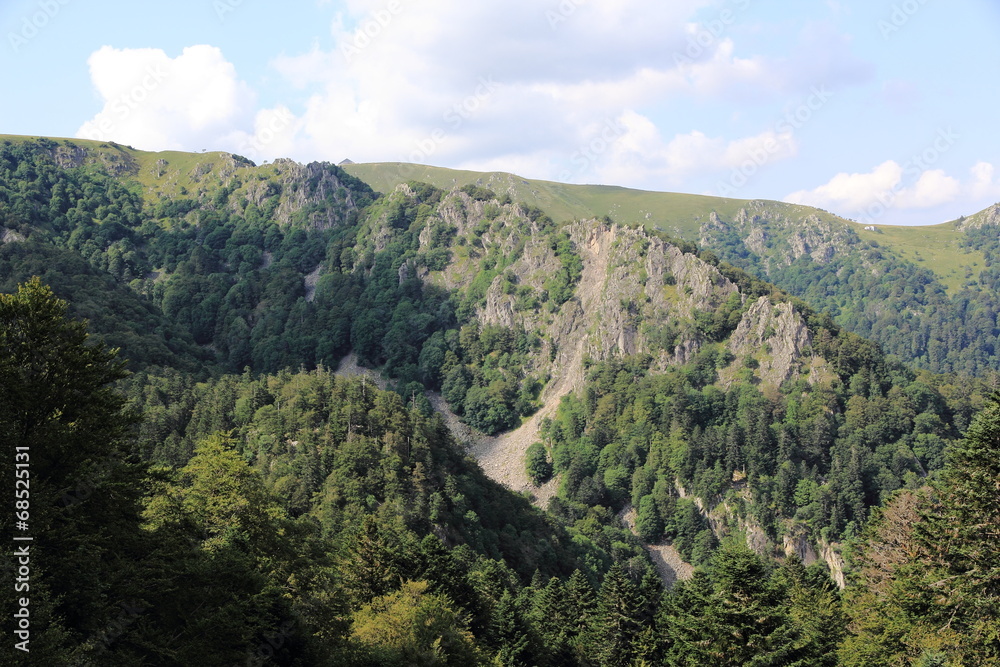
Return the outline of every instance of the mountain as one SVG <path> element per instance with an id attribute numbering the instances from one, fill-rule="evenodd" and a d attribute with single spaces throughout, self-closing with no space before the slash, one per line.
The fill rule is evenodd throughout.
<path id="1" fill-rule="evenodd" d="M 759 274 L 778 276 L 807 295 L 829 283 L 831 304 L 842 290 L 873 289 L 890 268 L 902 294 L 920 304 L 908 281 L 943 299 L 934 280 L 828 214 L 785 204 L 638 193 L 649 201 L 673 197 L 676 234 L 588 213 L 557 222 L 539 203 L 569 212 L 587 198 L 575 186 L 533 185 L 510 176 L 443 187 L 415 180 L 376 189 L 335 164 L 282 161 L 259 166 L 231 154 L 148 153 L 117 145 L 69 140 L 0 138 L 0 217 L 5 288 L 41 272 L 82 313 L 93 312 L 93 332 L 120 346 L 138 372 L 116 385 L 145 421 L 119 433 L 117 447 L 131 446 L 144 521 L 121 518 L 121 533 L 136 542 L 134 579 L 151 576 L 156 611 L 137 624 L 144 633 L 119 645 L 125 660 L 163 662 L 172 651 L 166 638 L 182 635 L 186 658 L 206 650 L 226 665 L 271 629 L 292 622 L 279 658 L 288 665 L 325 651 L 345 664 L 404 664 L 428 660 L 438 646 L 453 664 L 501 663 L 614 664 L 623 655 L 655 662 L 702 645 L 679 637 L 737 637 L 753 626 L 762 643 L 722 650 L 739 662 L 762 646 L 813 664 L 828 663 L 845 628 L 831 576 L 843 587 L 850 575 L 849 551 L 880 506 L 935 479 L 988 392 L 982 381 L 913 369 Z M 232 571 L 231 587 L 209 589 L 190 622 L 177 620 L 175 576 L 214 578 Z M 21 383 L 37 369 L 17 335 L 3 333 L 26 366 L 4 365 L 19 406 L 31 404 L 46 382 Z M 99 461 L 95 472 L 61 471 L 70 487 L 45 491 L 71 507 L 87 501 L 106 480 Z M 40 283 L 3 298 L 4 332 L 20 332 L 16 309 L 58 309 Z M 681 557 L 700 570 L 664 596 L 646 549 L 656 554 L 665 582 L 684 574 Z M 100 629 L 70 615 L 69 635 L 51 635 L 53 651 Z M 964 238 L 983 238 L 983 258 L 993 218 L 986 212 L 963 227 Z M 341 377 L 355 363 L 368 367 L 390 391 Z M 198 628 L 223 621 L 236 629 L 215 645 Z M 717 611 L 734 599 L 746 606 L 746 622 Z M 882 312 L 884 297 L 849 312 Z M 591 203 L 618 190 L 587 187 Z M 51 590 L 67 590 L 68 580 L 52 573 Z M 728 630 L 696 624 L 725 616 Z M 88 521 L 99 519 L 101 505 L 85 505 Z M 96 580 L 87 591 L 113 598 Z M 556 613 L 564 619 L 547 630 L 543 620 Z M 63 354 L 45 339 L 33 347 Z M 82 428 L 68 415 L 58 428 Z"/>
<path id="2" fill-rule="evenodd" d="M 667 497 L 696 488 L 705 513 L 747 483 L 750 495 L 728 513 L 727 522 L 756 517 L 753 530 L 774 546 L 798 531 L 817 553 L 820 540 L 851 533 L 886 495 L 941 466 L 943 449 L 967 422 L 974 388 L 958 392 L 950 379 L 921 379 L 809 307 L 688 242 L 606 220 L 587 219 L 558 224 L 540 209 L 476 184 L 444 190 L 421 183 L 400 184 L 381 197 L 361 181 L 331 164 L 300 165 L 287 161 L 257 167 L 236 156 L 150 154 L 110 145 L 40 140 L 2 144 L 4 226 L 27 240 L 7 244 L 41 243 L 74 252 L 148 302 L 210 357 L 215 373 L 338 366 L 348 351 L 389 378 L 397 391 L 428 414 L 433 400 L 491 439 L 478 441 L 478 456 L 489 473 L 515 489 L 534 492 L 522 463 L 530 445 L 547 437 L 563 499 L 587 506 L 640 507 L 653 488 L 631 487 L 635 474 L 677 483 Z M 589 422 L 605 418 L 588 399 L 569 440 L 551 429 L 565 398 L 605 392 L 589 385 L 588 372 L 625 359 L 636 384 L 672 376 L 635 452 L 618 451 L 614 428 Z M 850 240 L 835 221 L 812 220 L 825 234 L 806 235 L 779 211 L 803 213 L 802 207 L 749 202 L 763 214 L 750 216 L 740 207 L 731 226 L 712 210 L 700 230 L 758 238 L 766 224 L 774 257 L 810 248 L 814 262 L 835 260 L 835 245 Z M 824 502 L 821 514 L 799 521 L 792 491 L 810 482 Z M 687 464 L 650 459 L 657 438 L 686 441 Z M 790 441 L 814 440 L 808 451 L 787 449 L 778 461 L 780 423 L 788 423 Z M 765 414 L 751 425 L 743 403 Z M 33 174 L 30 189 L 16 184 L 19 174 Z M 661 520 L 675 510 L 666 500 L 657 509 Z M 184 465 L 185 455 L 170 455 L 171 464 Z M 539 497 L 558 492 L 553 481 Z"/>
<path id="3" fill-rule="evenodd" d="M 590 185 L 570 185 L 524 179 L 510 174 L 469 172 L 395 163 L 350 165 L 349 171 L 384 192 L 409 180 L 420 180 L 446 189 L 470 184 L 488 187 L 539 208 L 558 220 L 609 216 L 620 224 L 657 230 L 698 243 L 700 247 L 831 314 L 839 325 L 880 343 L 885 350 L 914 365 L 938 372 L 959 372 L 980 376 L 1000 370 L 996 349 L 1000 349 L 1000 329 L 996 324 L 1000 306 L 996 300 L 996 279 L 992 271 L 994 247 L 990 233 L 1000 223 L 995 207 L 962 220 L 924 227 L 865 226 L 810 207 L 763 200 L 741 200 Z"/>

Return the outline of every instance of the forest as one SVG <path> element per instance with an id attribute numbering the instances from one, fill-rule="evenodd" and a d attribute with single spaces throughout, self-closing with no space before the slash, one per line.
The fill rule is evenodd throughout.
<path id="1" fill-rule="evenodd" d="M 240 159 L 229 177 L 182 193 L 151 192 L 131 174 L 116 174 L 99 160 L 61 167 L 58 141 L 0 144 L 0 328 L 0 426 L 8 454 L 0 465 L 12 496 L 16 470 L 30 470 L 30 664 L 43 665 L 838 665 L 974 665 L 1000 662 L 996 537 L 1000 520 L 1000 405 L 983 379 L 913 369 L 809 306 L 689 243 L 654 238 L 734 290 L 714 311 L 693 310 L 657 327 L 633 317 L 651 344 L 642 353 L 585 360 L 583 383 L 550 413 L 523 463 L 536 484 L 555 477 L 559 488 L 544 510 L 487 477 L 429 403 L 435 390 L 467 424 L 488 435 L 509 431 L 538 410 L 560 350 L 542 325 L 577 306 L 586 263 L 574 231 L 536 210 L 475 185 L 450 194 L 415 182 L 384 196 L 331 165 L 310 165 L 306 179 L 268 177 Z M 734 358 L 732 338 L 761 298 L 801 318 L 818 375 L 804 367 L 776 385 L 762 379 L 762 354 Z M 695 567 L 693 577 L 665 588 L 643 545 L 667 542 Z M 807 565 L 783 546 L 799 540 L 838 551 L 844 560 L 842 589 L 822 558 Z M 333 372 L 348 351 L 389 380 L 387 389 Z M 523 317 L 512 326 L 484 320 L 482 311 L 499 291 Z M 523 281 L 514 266 L 522 258 L 544 257 L 545 279 Z M 687 340 L 694 353 L 664 367 L 653 359 Z M 664 288 L 679 303 L 689 286 L 671 276 Z M 3 609 L 17 609 L 21 594 L 4 585 Z M 460 265 L 468 282 L 433 281 Z M 0 517 L 5 534 L 18 534 L 13 511 Z M 628 509 L 636 511 L 635 534 L 618 519 Z M 12 547 L 5 547 L 4 572 L 17 570 Z M 5 636 L 14 637 L 17 620 L 5 613 Z"/>
<path id="2" fill-rule="evenodd" d="M 725 225 L 703 231 L 702 241 L 723 260 L 764 279 L 809 303 L 813 307 L 832 316 L 837 324 L 880 345 L 909 364 L 939 373 L 960 373 L 971 376 L 982 376 L 999 371 L 1000 329 L 997 324 L 1000 306 L 995 293 L 997 236 L 995 226 L 963 228 L 960 243 L 963 252 L 982 251 L 986 258 L 976 277 L 971 257 L 962 269 L 960 284 L 949 290 L 930 268 L 904 259 L 871 240 L 862 240 L 853 229 L 839 229 L 832 233 L 839 240 L 841 249 L 819 262 L 808 254 L 788 256 L 789 229 L 763 221 L 759 223 L 767 240 L 766 247 L 753 249 L 731 228 Z"/>

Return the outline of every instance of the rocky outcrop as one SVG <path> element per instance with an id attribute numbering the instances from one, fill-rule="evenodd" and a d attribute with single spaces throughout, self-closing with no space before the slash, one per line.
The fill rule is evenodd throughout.
<path id="1" fill-rule="evenodd" d="M 748 203 L 729 221 L 724 220 L 714 212 L 700 228 L 699 242 L 703 247 L 724 248 L 731 245 L 733 232 L 747 251 L 751 252 L 763 265 L 768 273 L 779 267 L 786 266 L 805 256 L 820 264 L 832 262 L 838 252 L 842 252 L 861 240 L 847 224 L 789 204 L 754 200 Z"/>
<path id="2" fill-rule="evenodd" d="M 1000 226 L 1000 202 L 974 215 L 968 217 L 964 219 L 959 223 L 958 228 L 962 230 L 978 228 L 986 226 Z"/>
<path id="3" fill-rule="evenodd" d="M 109 174 L 118 177 L 138 174 L 138 164 L 135 158 L 120 145 L 113 142 L 101 144 L 99 148 L 95 148 L 68 140 L 59 142 L 48 140 L 49 152 L 56 165 L 63 169 L 77 168 L 89 164 L 96 164 L 107 170 Z"/>
<path id="4" fill-rule="evenodd" d="M 788 302 L 772 306 L 769 297 L 762 296 L 747 310 L 728 342 L 728 347 L 738 362 L 749 355 L 760 363 L 756 373 L 764 384 L 777 387 L 797 373 L 805 350 L 811 343 L 807 324 Z"/>
<path id="5" fill-rule="evenodd" d="M 304 165 L 288 159 L 278 159 L 273 163 L 276 173 L 273 178 L 250 181 L 246 186 L 246 200 L 261 208 L 271 197 L 281 197 L 272 217 L 280 224 L 287 225 L 302 211 L 308 210 L 308 216 L 302 221 L 309 227 L 320 229 L 330 228 L 345 222 L 350 212 L 358 208 L 351 191 L 339 177 L 336 169 L 325 163 L 312 163 Z M 213 175 L 226 182 L 241 165 L 233 156 L 228 156 L 226 163 L 213 169 Z"/>
<path id="6" fill-rule="evenodd" d="M 844 568 L 845 564 L 843 558 L 838 551 L 839 545 L 821 539 L 819 542 L 819 554 L 821 559 L 826 562 L 831 576 L 841 589 L 846 588 L 846 580 L 844 572 Z"/>
<path id="7" fill-rule="evenodd" d="M 714 267 L 643 231 L 590 220 L 569 225 L 568 232 L 583 262 L 583 274 L 572 298 L 550 320 L 535 311 L 516 311 L 515 296 L 505 293 L 500 275 L 490 287 L 479 316 L 486 323 L 542 329 L 559 350 L 575 349 L 578 344 L 584 345 L 586 357 L 597 360 L 652 351 L 641 326 L 645 322 L 690 319 L 696 310 L 711 310 L 722 304 L 737 288 Z M 548 276 L 559 267 L 558 259 L 547 245 L 528 240 L 521 256 L 508 270 L 519 283 L 541 291 Z M 684 363 L 698 350 L 701 340 L 693 334 L 678 343 L 672 355 L 664 355 L 663 363 Z M 566 360 L 557 358 L 556 365 Z"/>
<path id="8" fill-rule="evenodd" d="M 805 565 L 809 565 L 817 561 L 819 558 L 815 549 L 808 539 L 804 532 L 798 531 L 793 535 L 785 535 L 782 542 L 782 549 L 786 557 L 796 556 Z"/>
<path id="9" fill-rule="evenodd" d="M 0 244 L 25 241 L 25 237 L 23 235 L 12 229 L 0 228 L 3 231 L 0 234 Z"/>

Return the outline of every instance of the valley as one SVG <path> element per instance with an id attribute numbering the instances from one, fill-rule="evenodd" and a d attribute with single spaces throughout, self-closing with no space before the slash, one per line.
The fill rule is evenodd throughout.
<path id="1" fill-rule="evenodd" d="M 229 153 L 148 153 L 111 143 L 0 136 L 0 290 L 4 295 L 4 345 L 18 361 L 3 370 L 17 406 L 50 400 L 15 332 L 33 308 L 61 314 L 36 331 L 33 347 L 72 370 L 105 412 L 128 463 L 101 449 L 98 427 L 52 413 L 53 439 L 84 439 L 112 473 L 86 473 L 52 464 L 51 504 L 82 481 L 108 494 L 120 484 L 136 493 L 116 506 L 80 501 L 80 527 L 114 514 L 117 538 L 136 543 L 127 577 L 94 581 L 86 592 L 128 591 L 151 605 L 140 635 L 119 644 L 122 659 L 174 664 L 167 637 L 180 635 L 187 657 L 203 652 L 230 662 L 275 623 L 298 622 L 296 640 L 282 649 L 286 664 L 398 664 L 422 639 L 391 650 L 372 638 L 415 609 L 432 609 L 454 664 L 487 664 L 491 656 L 516 654 L 539 664 L 586 664 L 580 654 L 613 638 L 634 659 L 701 660 L 683 633 L 720 641 L 723 606 L 739 599 L 748 615 L 766 606 L 764 646 L 799 654 L 803 664 L 829 664 L 841 644 L 870 631 L 857 625 L 874 603 L 850 582 L 874 580 L 894 507 L 932 502 L 925 489 L 934 483 L 948 503 L 959 497 L 964 471 L 990 465 L 966 434 L 987 428 L 997 362 L 993 263 L 1000 258 L 994 209 L 934 228 L 863 228 L 820 210 L 780 203 L 560 184 L 410 165 L 256 164 Z M 96 384 L 57 341 L 63 316 L 89 319 L 90 342 L 119 348 L 125 364 Z M 169 582 L 176 576 L 215 577 L 228 567 L 233 585 L 206 593 L 203 616 L 182 622 L 167 611 L 182 602 Z M 76 644 L 53 635 L 46 646 L 53 656 L 94 656 L 86 621 L 66 621 Z M 955 637 L 913 620 L 924 647 L 989 632 L 973 615 Z M 207 641 L 198 624 L 239 624 L 229 643 Z M 933 576 L 924 536 L 898 536 Z M 5 433 L 32 433 L 30 414 L 10 410 Z M 69 592 L 71 580 L 54 570 L 47 586 Z M 99 554 L 105 539 L 79 528 Z M 144 577 L 154 582 L 146 594 L 128 584 Z M 904 603 L 884 596 L 888 619 Z"/>

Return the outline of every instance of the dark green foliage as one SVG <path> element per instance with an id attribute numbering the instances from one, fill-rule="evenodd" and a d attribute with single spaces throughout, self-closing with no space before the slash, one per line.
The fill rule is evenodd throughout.
<path id="1" fill-rule="evenodd" d="M 782 392 L 766 395 L 754 385 L 735 384 L 724 391 L 713 384 L 723 350 L 707 345 L 690 364 L 655 375 L 646 372 L 648 359 L 613 360 L 592 366 L 583 395 L 564 399 L 553 421 L 544 426 L 556 472 L 563 473 L 563 497 L 586 506 L 600 504 L 619 509 L 629 500 L 638 504 L 637 528 L 645 540 L 671 539 L 685 558 L 703 561 L 715 546 L 707 521 L 691 500 L 678 498 L 675 481 L 711 508 L 723 497 L 737 495 L 742 483 L 754 490 L 746 511 L 776 539 L 779 522 L 789 518 L 831 537 L 862 526 L 870 509 L 898 488 L 918 485 L 923 477 L 941 467 L 944 445 L 957 437 L 952 410 L 942 392 L 901 366 L 887 364 L 874 346 L 851 334 L 820 328 L 813 339 L 816 352 L 832 362 L 840 380 L 822 388 L 801 383 Z"/>
<path id="2" fill-rule="evenodd" d="M 550 243 L 552 248 L 560 262 L 561 268 L 546 280 L 544 287 L 549 296 L 557 306 L 562 304 L 572 297 L 575 286 L 582 274 L 583 264 L 581 259 L 568 235 L 564 232 L 553 237 Z"/>
<path id="3" fill-rule="evenodd" d="M 702 238 L 722 260 L 762 278 L 809 303 L 817 311 L 830 314 L 838 324 L 855 333 L 878 342 L 885 350 L 914 365 L 937 372 L 958 372 L 979 377 L 999 368 L 1000 330 L 996 324 L 1000 306 L 997 296 L 997 259 L 1000 255 L 1000 243 L 995 225 L 962 230 L 962 247 L 983 251 L 986 256 L 986 267 L 975 282 L 969 273 L 960 290 L 949 292 L 931 270 L 900 258 L 873 241 L 862 241 L 851 229 L 842 231 L 845 247 L 820 263 L 807 254 L 796 258 L 770 254 L 769 248 L 751 250 L 728 224 L 702 230 Z M 769 227 L 767 219 L 758 221 L 767 237 L 784 233 Z M 773 248 L 779 241 L 768 240 Z"/>
<path id="4" fill-rule="evenodd" d="M 469 424 L 491 434 L 515 427 L 539 406 L 542 340 L 535 330 L 482 324 L 476 314 L 491 286 L 510 296 L 528 323 L 572 299 L 584 265 L 577 247 L 544 213 L 469 185 L 454 204 L 485 213 L 459 231 L 438 208 L 444 192 L 416 182 L 383 198 L 331 165 L 307 165 L 302 178 L 263 180 L 244 163 L 225 183 L 209 176 L 182 198 L 143 198 L 130 153 L 116 148 L 84 167 L 58 167 L 52 141 L 0 145 L 0 224 L 28 238 L 0 246 L 0 291 L 38 273 L 72 301 L 70 313 L 89 317 L 99 341 L 122 347 L 139 373 L 127 379 L 113 356 L 64 319 L 65 310 L 38 282 L 0 300 L 0 433 L 5 443 L 32 448 L 31 522 L 38 558 L 31 589 L 38 663 L 356 665 L 419 664 L 595 665 L 662 664 L 830 665 L 843 663 L 985 664 L 996 658 L 996 446 L 999 408 L 992 405 L 953 452 L 934 492 L 912 493 L 945 466 L 945 454 L 980 406 L 982 387 L 957 376 L 916 375 L 798 301 L 823 373 L 795 375 L 780 387 L 762 386 L 753 375 L 765 363 L 750 355 L 736 364 L 724 343 L 756 297 L 788 300 L 777 289 L 705 252 L 699 254 L 741 289 L 718 308 L 641 326 L 654 354 L 692 338 L 700 347 L 689 363 L 651 374 L 651 355 L 590 364 L 585 386 L 543 422 L 542 439 L 528 449 L 524 467 L 537 484 L 559 472 L 560 490 L 545 513 L 487 479 L 456 444 L 423 392 L 435 388 Z M 789 558 L 779 567 L 739 545 L 740 518 L 778 544 L 788 535 L 847 539 L 859 558 L 864 594 L 851 598 L 852 634 L 845 639 L 840 594 L 821 568 Z M 946 368 L 983 367 L 988 336 L 949 341 L 943 357 L 932 329 L 913 349 Z M 694 578 L 664 593 L 641 544 L 665 539 L 698 568 Z M 529 234 L 539 236 L 559 261 L 542 290 L 521 284 L 511 267 Z M 350 350 L 391 380 L 393 392 L 334 376 L 330 369 Z M 453 254 L 472 263 L 470 284 L 449 292 L 420 277 L 449 267 Z M 840 262 L 855 297 L 874 286 L 855 261 Z M 930 282 L 919 296 L 891 292 L 886 304 L 939 303 Z M 991 311 L 970 299 L 962 308 L 981 326 Z M 864 529 L 873 509 L 894 496 L 875 529 Z M 619 519 L 631 502 L 638 538 Z M 289 212 L 289 194 L 305 193 L 309 202 Z M 737 254 L 744 267 L 756 268 L 751 254 Z M 513 247 L 496 239 L 515 231 Z M 13 456 L 2 464 L 13 481 Z M 839 319 L 856 316 L 842 303 Z M 9 585 L 1 598 L 13 609 Z"/>
<path id="5" fill-rule="evenodd" d="M 121 150 L 113 174 L 107 167 L 109 155 L 88 156 L 89 166 L 64 168 L 58 165 L 51 145 L 38 141 L 0 145 L 0 224 L 30 238 L 30 245 L 5 244 L 0 262 L 0 287 L 7 289 L 30 275 L 41 274 L 93 321 L 95 332 L 124 350 L 136 370 L 150 365 L 193 368 L 199 365 L 215 372 L 274 372 L 283 368 L 334 367 L 352 348 L 363 365 L 377 366 L 410 396 L 423 389 L 439 389 L 456 366 L 467 369 L 467 381 L 445 392 L 452 407 L 474 426 L 491 434 L 514 427 L 535 409 L 542 383 L 522 371 L 526 359 L 542 345 L 535 333 L 489 326 L 481 331 L 471 315 L 490 284 L 517 256 L 493 243 L 484 250 L 479 277 L 457 295 L 433 287 L 418 278 L 418 271 L 446 269 L 457 229 L 434 215 L 444 192 L 426 184 L 411 183 L 408 190 L 379 198 L 368 187 L 330 164 L 307 164 L 303 176 L 286 181 L 268 180 L 241 161 L 236 175 L 224 181 L 206 178 L 198 192 L 174 198 L 150 195 L 144 200 L 131 177 L 137 172 L 133 157 Z M 553 279 L 553 295 L 560 303 L 569 298 L 583 266 L 569 239 L 539 212 L 529 211 L 532 222 L 543 231 L 564 268 Z M 518 210 L 485 188 L 469 187 L 466 194 L 487 204 L 486 228 L 504 225 L 497 217 L 501 210 Z M 286 197 L 293 193 L 311 198 L 299 210 L 288 214 Z M 522 235 L 532 231 L 522 220 Z"/>
<path id="6" fill-rule="evenodd" d="M 664 531 L 664 522 L 660 514 L 660 511 L 652 495 L 645 495 L 640 502 L 636 522 L 636 530 L 638 535 L 644 542 L 651 543 L 655 543 L 662 539 Z"/>
<path id="7" fill-rule="evenodd" d="M 6 609 L 13 609 L 15 598 L 31 599 L 31 625 L 37 629 L 30 650 L 55 665 L 66 650 L 97 633 L 122 610 L 118 605 L 144 599 L 137 581 L 138 560 L 149 555 L 139 530 L 143 485 L 148 483 L 144 469 L 137 464 L 128 445 L 128 432 L 138 417 L 109 386 L 125 374 L 123 366 L 103 345 L 87 345 L 86 325 L 66 319 L 67 306 L 36 279 L 20 287 L 16 295 L 0 295 L 0 440 L 5 448 L 1 468 L 10 499 L 15 497 L 15 469 L 20 500 L 12 502 L 0 522 L 6 535 L 32 536 L 33 542 L 3 547 L 9 558 L 15 547 L 30 547 L 30 588 L 23 587 L 17 596 L 9 579 L 1 597 Z M 5 634 L 12 639 L 14 623 L 10 613 L 5 615 Z M 24 527 L 14 531 L 15 509 Z"/>
<path id="8" fill-rule="evenodd" d="M 424 533 L 432 528 L 450 541 L 460 541 L 493 558 L 503 558 L 524 577 L 540 568 L 544 573 L 569 575 L 574 558 L 565 537 L 554 540 L 546 535 L 556 527 L 522 498 L 508 494 L 488 479 L 459 452 L 439 415 L 428 416 L 408 407 L 397 393 L 380 391 L 363 381 L 338 379 L 327 370 L 304 373 L 282 373 L 272 377 L 226 376 L 194 387 L 165 378 L 144 378 L 144 384 L 134 382 L 130 391 L 148 409 L 143 432 L 156 439 L 173 432 L 177 438 L 141 443 L 154 459 L 176 466 L 185 465 L 196 443 L 218 431 L 231 431 L 239 453 L 259 470 L 290 516 L 314 515 L 329 533 L 350 529 L 360 516 L 378 510 L 403 522 L 400 530 Z M 366 601 L 387 591 L 369 587 Z M 164 410 L 162 403 L 188 406 L 182 410 Z M 398 575 L 418 578 L 404 568 Z M 368 524 L 367 539 L 374 544 Z"/>
<path id="9" fill-rule="evenodd" d="M 0 292 L 10 293 L 33 276 L 38 276 L 61 298 L 70 302 L 70 316 L 87 320 L 93 336 L 110 347 L 119 348 L 130 369 L 136 370 L 150 366 L 167 367 L 193 372 L 213 360 L 212 355 L 197 346 L 187 331 L 160 312 L 148 301 L 88 264 L 78 254 L 39 243 L 28 242 L 0 244 Z"/>
<path id="10" fill-rule="evenodd" d="M 542 443 L 537 442 L 528 447 L 525 457 L 525 467 L 526 471 L 536 486 L 548 481 L 552 474 L 552 465 L 549 461 L 546 449 Z"/>
<path id="11" fill-rule="evenodd" d="M 636 656 L 637 642 L 641 629 L 643 601 L 636 586 L 628 577 L 620 565 L 616 563 L 608 572 L 601 587 L 597 602 L 590 641 L 598 664 L 604 667 L 615 667 L 631 665 Z"/>
<path id="12" fill-rule="evenodd" d="M 355 231 L 359 208 L 373 201 L 371 189 L 330 164 L 308 164 L 309 181 L 300 185 L 313 195 L 320 176 L 346 185 L 295 215 L 291 227 L 279 228 L 273 219 L 282 189 L 271 183 L 268 198 L 259 206 L 248 201 L 237 179 L 212 191 L 202 191 L 197 198 L 144 201 L 129 177 L 134 171 L 131 157 L 123 152 L 116 176 L 95 165 L 61 169 L 44 141 L 0 145 L 0 224 L 37 242 L 26 251 L 17 244 L 4 245 L 3 288 L 9 291 L 15 282 L 37 274 L 74 301 L 74 307 L 91 319 L 96 332 L 124 350 L 136 368 L 152 365 L 190 366 L 211 360 L 211 355 L 195 347 L 192 342 L 215 350 L 222 368 L 237 371 L 248 365 L 263 372 L 290 366 L 334 365 L 349 349 L 350 320 L 358 288 L 356 279 L 337 280 L 354 269 L 339 264 L 345 243 Z M 320 266 L 328 255 L 332 257 L 325 269 L 330 275 L 308 299 L 303 276 Z M 97 283 L 103 281 L 104 297 L 92 295 Z M 102 273 L 111 274 L 118 286 L 96 276 Z M 48 244 L 60 247 L 63 254 L 55 254 Z M 80 268 L 80 256 L 92 266 Z M 166 316 L 157 321 L 156 307 Z M 150 298 L 155 308 L 141 299 Z"/>
<path id="13" fill-rule="evenodd" d="M 763 559 L 743 546 L 727 545 L 717 552 L 706 572 L 697 572 L 693 579 L 679 584 L 665 597 L 657 618 L 664 640 L 664 665 L 836 665 L 834 648 L 843 631 L 844 619 L 839 613 L 839 599 L 825 575 L 812 577 L 795 560 L 776 572 L 770 571 Z"/>
<path id="14" fill-rule="evenodd" d="M 1000 616 L 1000 551 L 996 537 L 1000 532 L 1000 495 L 997 483 L 1000 478 L 1000 404 L 996 396 L 971 425 L 964 439 L 951 448 L 941 481 L 917 494 L 901 494 L 890 503 L 867 533 L 859 554 L 860 576 L 850 596 L 848 610 L 852 618 L 851 633 L 841 652 L 846 664 L 857 664 L 873 655 L 884 664 L 901 664 L 905 661 L 936 664 L 944 657 L 946 664 L 992 664 L 1000 660 L 999 620 Z"/>

